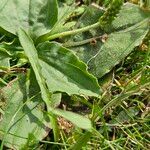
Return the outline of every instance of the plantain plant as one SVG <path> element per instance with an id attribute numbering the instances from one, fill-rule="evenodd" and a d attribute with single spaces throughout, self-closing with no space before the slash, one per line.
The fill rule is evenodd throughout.
<path id="1" fill-rule="evenodd" d="M 30 136 L 34 137 L 36 142 L 41 141 L 49 132 L 52 128 L 55 142 L 59 140 L 59 129 L 57 121 L 58 116 L 64 117 L 78 127 L 86 130 L 89 137 L 94 128 L 89 118 L 83 116 L 69 111 L 63 110 L 58 107 L 64 94 L 71 96 L 76 95 L 83 97 L 90 97 L 99 99 L 102 93 L 102 89 L 98 82 L 106 74 L 116 65 L 126 57 L 134 48 L 140 44 L 148 32 L 148 28 L 149 16 L 147 11 L 144 11 L 136 5 L 128 3 L 124 4 L 122 0 L 113 0 L 106 9 L 101 9 L 92 5 L 87 6 L 80 9 L 73 1 L 65 2 L 58 0 L 1 0 L 0 3 L 0 65 L 0 98 L 4 105 L 0 109 L 1 118 L 0 123 L 0 129 L 1 149 L 5 146 L 14 149 L 19 149 L 24 148 L 27 143 Z"/>

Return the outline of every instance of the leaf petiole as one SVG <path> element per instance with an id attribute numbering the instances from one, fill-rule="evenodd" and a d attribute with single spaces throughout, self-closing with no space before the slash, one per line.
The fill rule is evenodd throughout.
<path id="1" fill-rule="evenodd" d="M 73 47 L 83 45 L 89 43 L 94 43 L 92 44 L 96 43 L 96 40 L 98 40 L 102 38 L 102 36 L 97 36 L 99 37 L 95 37 L 84 40 L 75 42 L 69 42 L 63 43 L 63 46 L 66 47 Z"/>
<path id="2" fill-rule="evenodd" d="M 36 43 L 38 44 L 39 43 L 50 40 L 53 40 L 57 38 L 60 38 L 71 35 L 76 35 L 74 34 L 85 32 L 91 29 L 100 27 L 100 23 L 98 22 L 96 23 L 91 25 L 78 29 L 73 30 L 71 31 L 67 31 L 59 33 L 53 34 L 55 35 L 49 35 L 51 34 L 49 31 L 49 33 L 42 36 L 38 38 Z"/>

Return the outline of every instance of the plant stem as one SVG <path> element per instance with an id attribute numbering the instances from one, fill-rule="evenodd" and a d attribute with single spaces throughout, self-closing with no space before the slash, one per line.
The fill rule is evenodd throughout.
<path id="1" fill-rule="evenodd" d="M 102 36 L 97 36 L 99 37 L 95 37 L 84 40 L 76 42 L 69 42 L 63 43 L 63 46 L 66 47 L 73 47 L 83 45 L 89 43 L 93 41 L 96 41 L 97 39 L 101 39 Z"/>
<path id="2" fill-rule="evenodd" d="M 67 31 L 59 33 L 53 34 L 55 35 L 50 35 L 50 33 L 46 34 L 42 36 L 38 39 L 37 40 L 37 44 L 45 41 L 57 39 L 55 38 L 61 38 L 66 36 L 73 35 L 75 34 L 84 32 L 94 28 L 96 28 L 100 26 L 99 22 L 96 23 L 91 25 L 78 29 L 70 31 Z"/>

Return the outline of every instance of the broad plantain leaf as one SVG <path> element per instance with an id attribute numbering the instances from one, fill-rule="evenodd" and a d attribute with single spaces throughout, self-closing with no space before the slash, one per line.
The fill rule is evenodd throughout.
<path id="1" fill-rule="evenodd" d="M 58 17 L 57 21 L 53 27 L 48 33 L 43 35 L 38 38 L 36 42 L 39 43 L 40 40 L 40 42 L 44 40 L 45 42 L 45 39 L 51 35 L 65 31 L 70 30 L 72 26 L 73 27 L 75 25 L 75 21 L 67 21 L 67 20 L 75 10 L 75 6 L 73 5 L 69 6 L 61 2 L 59 2 L 58 5 Z"/>
<path id="2" fill-rule="evenodd" d="M 39 61 L 37 52 L 32 39 L 31 38 L 25 31 L 26 30 L 20 29 L 18 30 L 18 34 L 20 42 L 20 43 L 22 46 L 26 55 L 28 58 L 33 70 L 37 81 L 40 88 L 41 94 L 41 96 L 46 105 L 47 108 L 50 109 L 51 109 L 51 98 L 50 100 L 52 93 L 49 92 L 46 86 L 46 84 L 42 75 L 41 71 L 41 67 Z"/>
<path id="3" fill-rule="evenodd" d="M 61 4 L 63 3 L 59 4 L 58 15 L 58 19 L 54 26 L 53 27 L 50 33 L 49 33 L 50 35 L 61 32 L 67 30 L 74 25 L 74 22 L 71 23 L 66 23 L 66 21 L 70 14 L 71 15 L 75 9 L 75 6 L 73 5 L 69 6 L 65 4 Z M 66 25 L 68 24 L 68 26 Z"/>
<path id="4" fill-rule="evenodd" d="M 95 77 L 88 73 L 86 69 L 87 69 L 86 65 L 75 56 L 70 50 L 63 47 L 59 44 L 55 42 L 46 42 L 41 44 L 37 47 L 41 68 L 42 66 L 42 70 L 41 70 L 43 75 L 46 80 L 48 87 L 51 92 L 59 91 L 68 93 L 69 95 L 73 94 L 82 95 L 95 96 L 99 96 L 100 92 L 100 89 L 97 81 Z"/>
<path id="5" fill-rule="evenodd" d="M 45 78 L 47 86 L 48 86 L 50 92 L 52 92 L 59 91 L 68 93 L 69 95 L 73 94 L 82 95 L 95 96 L 99 96 L 100 92 L 100 88 L 96 79 L 96 78 L 87 72 L 87 66 L 74 55 L 70 50 L 63 47 L 57 43 L 53 42 L 52 43 L 46 42 L 38 45 L 37 50 L 36 49 L 31 38 L 29 37 L 25 31 L 21 30 L 19 30 L 19 38 L 22 45 L 27 56 L 28 57 L 37 79 L 41 90 L 45 87 L 44 82 L 44 78 Z M 43 94 L 46 95 L 45 91 Z M 37 52 L 38 49 L 38 54 Z M 45 90 L 41 91 L 42 92 Z"/>
<path id="6" fill-rule="evenodd" d="M 20 29 L 18 33 L 19 35 L 19 39 L 30 62 L 32 67 L 33 67 L 34 72 L 41 91 L 41 94 L 42 98 L 45 102 L 50 108 L 48 108 L 51 113 L 64 117 L 72 122 L 76 125 L 84 129 L 90 129 L 92 128 L 90 120 L 79 115 L 70 112 L 62 111 L 64 110 L 54 109 L 52 106 L 54 102 L 48 94 L 50 92 L 51 93 L 55 91 L 61 91 L 65 92 L 69 94 L 84 94 L 92 96 L 99 96 L 99 87 L 96 78 L 95 78 L 86 71 L 86 65 L 78 60 L 78 58 L 70 51 L 69 50 L 62 47 L 59 44 L 46 42 L 41 44 L 41 47 L 39 55 L 38 54 L 32 40 L 29 36 L 24 30 Z M 49 89 L 49 91 L 48 92 L 44 81 L 44 77 L 45 77 L 47 85 Z M 80 120 L 80 123 L 76 122 L 76 119 Z M 71 90 L 69 89 L 74 88 L 76 89 Z M 56 100 L 58 103 L 58 98 Z M 76 72 L 77 74 L 74 73 Z M 88 85 L 89 87 L 86 86 Z"/>
<path id="7" fill-rule="evenodd" d="M 71 48 L 79 57 L 82 60 L 86 63 L 95 55 L 96 55 L 102 45 L 102 42 L 99 40 L 97 40 L 96 44 L 90 44 L 90 42 L 79 46 L 73 47 Z M 85 12 L 79 19 L 75 27 L 77 28 L 87 26 L 96 23 L 98 19 L 102 16 L 103 12 L 102 10 L 98 9 L 93 6 L 88 6 L 90 7 L 87 7 Z M 92 29 L 87 32 L 80 34 L 75 35 L 70 38 L 66 43 L 75 42 L 79 42 L 88 39 L 101 36 L 103 33 L 103 32 L 100 28 L 98 29 Z"/>
<path id="8" fill-rule="evenodd" d="M 33 36 L 39 36 L 44 34 L 50 31 L 53 26 L 57 20 L 57 1 L 55 0 L 10 0 L 1 0 L 0 3 L 0 27 L 9 32 L 16 35 L 19 28 L 22 27 L 24 30 L 29 31 L 29 30 L 33 32 L 30 32 L 35 35 Z M 10 11 L 11 9 L 11 13 Z"/>
<path id="9" fill-rule="evenodd" d="M 112 28 L 116 29 L 118 30 L 127 28 L 140 22 L 144 20 L 144 19 L 149 17 L 149 12 L 144 11 L 137 5 L 130 3 L 126 3 L 122 8 L 120 11 L 120 12 L 117 17 L 113 22 L 112 24 Z"/>
<path id="10" fill-rule="evenodd" d="M 40 88 L 38 84 L 38 81 L 34 79 L 36 78 L 36 77 L 34 72 L 32 68 L 30 70 L 30 77 L 29 75 L 30 82 L 30 86 L 29 87 L 31 91 L 35 91 L 32 93 L 30 91 L 30 95 L 33 96 L 34 96 L 35 92 L 36 89 L 37 93 L 40 93 Z M 60 93 L 56 93 L 51 95 L 52 105 L 53 108 L 58 107 L 60 105 L 62 94 Z"/>
<path id="11" fill-rule="evenodd" d="M 75 113 L 69 111 L 65 111 L 60 109 L 55 109 L 54 108 L 53 113 L 59 116 L 63 117 L 71 122 L 78 127 L 81 128 L 88 130 L 91 130 L 92 129 L 92 125 L 90 120 L 87 118 L 85 118 L 85 117 Z"/>
<path id="12" fill-rule="evenodd" d="M 48 134 L 49 130 L 49 124 L 46 120 L 43 113 L 44 107 L 43 103 L 42 103 L 40 94 L 38 94 L 36 88 L 29 89 L 29 83 L 28 80 L 26 82 L 26 78 L 23 74 L 16 79 L 7 85 L 7 86 L 0 90 L 0 98 L 2 102 L 3 100 L 5 104 L 2 108 L 4 112 L 4 113 L 0 122 L 0 139 L 4 141 L 4 145 L 10 148 L 15 149 L 21 149 L 26 143 L 28 139 L 28 136 L 32 133 L 36 138 L 36 140 L 40 140 L 42 139 Z M 35 85 L 33 84 L 34 85 L 30 85 L 31 86 Z"/>
<path id="13" fill-rule="evenodd" d="M 147 32 L 149 28 L 148 25 L 148 21 L 149 13 L 144 11 L 140 9 L 138 5 L 135 5 L 130 3 L 126 3 L 122 8 L 120 12 L 108 30 L 108 32 L 106 35 L 106 39 L 98 40 L 102 38 L 100 38 L 96 39 L 96 44 L 93 45 L 89 43 L 78 46 L 72 47 L 71 49 L 78 55 L 80 59 L 87 63 L 88 63 L 89 71 L 90 71 L 95 75 L 98 77 L 102 77 L 104 75 L 108 72 L 117 64 L 124 58 L 137 46 L 141 43 Z M 77 24 L 79 26 L 86 26 L 96 22 L 101 11 L 97 8 L 92 8 L 90 5 L 87 10 L 83 15 Z M 71 42 L 79 42 L 88 38 L 92 38 L 99 37 L 103 35 L 105 39 L 105 32 L 101 30 L 97 29 L 93 29 L 88 32 L 71 37 L 68 41 L 68 43 Z M 89 18 L 91 19 L 86 19 Z"/>
<path id="14" fill-rule="evenodd" d="M 96 55 L 97 56 L 93 57 L 89 63 L 90 69 L 91 67 L 91 72 L 96 76 L 100 78 L 101 77 L 107 73 L 117 64 L 131 52 L 134 48 L 140 44 L 148 32 L 148 19 L 145 19 L 145 20 L 131 27 L 121 31 L 110 34 L 107 41 L 104 44 L 100 50 Z"/>

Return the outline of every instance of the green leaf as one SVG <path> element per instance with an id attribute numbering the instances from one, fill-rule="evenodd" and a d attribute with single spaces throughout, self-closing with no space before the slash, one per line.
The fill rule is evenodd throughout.
<path id="1" fill-rule="evenodd" d="M 4 101 L 5 102 L 4 109 L 3 107 L 4 114 L 2 115 L 2 119 L 0 123 L 0 139 L 4 141 L 4 145 L 10 148 L 15 149 L 21 149 L 27 141 L 30 134 L 31 133 L 35 136 L 38 141 L 42 139 L 48 134 L 49 130 L 49 124 L 45 119 L 43 112 L 44 108 L 44 106 L 41 100 L 40 94 L 37 94 L 35 88 L 29 89 L 28 79 L 26 82 L 26 77 L 24 76 L 20 76 L 16 79 L 10 83 L 0 91 L 0 99 Z M 30 96 L 32 92 L 33 97 L 30 97 Z"/>
<path id="2" fill-rule="evenodd" d="M 57 21 L 53 27 L 48 33 L 43 35 L 38 38 L 36 42 L 37 42 L 37 44 L 42 41 L 46 41 L 44 40 L 51 35 L 65 31 L 69 30 L 70 29 L 75 25 L 75 22 L 74 21 L 68 22 L 67 20 L 75 10 L 75 6 L 73 5 L 69 6 L 65 4 L 59 2 L 58 17 Z"/>
<path id="3" fill-rule="evenodd" d="M 10 55 L 5 49 L 1 48 L 0 49 L 0 67 L 2 67 L 9 68 L 10 66 L 10 65 L 9 61 L 11 56 Z"/>
<path id="4" fill-rule="evenodd" d="M 55 0 L 10 0 L 1 0 L 0 3 L 0 27 L 9 32 L 16 35 L 19 28 L 21 27 L 25 30 L 28 31 L 32 31 L 32 32 L 35 36 L 39 36 L 44 34 L 50 31 L 53 26 L 57 20 L 57 1 Z M 10 12 L 11 10 L 11 14 Z"/>
<path id="5" fill-rule="evenodd" d="M 95 55 L 96 55 L 102 45 L 102 41 L 101 43 L 99 39 L 95 45 L 90 44 L 90 42 L 85 44 L 73 47 L 71 45 L 71 50 L 72 50 L 78 55 L 80 59 L 86 63 Z M 103 13 L 103 11 L 91 5 L 87 7 L 85 12 L 77 21 L 77 25 L 76 23 L 75 30 L 76 28 L 80 28 L 96 23 L 102 15 Z M 66 43 L 78 42 L 95 37 L 101 36 L 103 33 L 103 32 L 100 28 L 98 29 L 92 29 L 84 33 L 71 36 Z"/>
<path id="6" fill-rule="evenodd" d="M 74 145 L 73 145 L 68 149 L 72 150 L 76 150 L 83 149 L 81 148 L 87 146 L 87 143 L 90 139 L 92 135 L 92 133 L 90 132 L 86 132 L 82 135 L 81 135 Z"/>
<path id="7" fill-rule="evenodd" d="M 41 67 L 42 74 L 46 80 L 48 87 L 51 92 L 59 91 L 68 93 L 69 95 L 73 94 L 82 95 L 95 96 L 99 96 L 100 92 L 100 88 L 96 79 L 96 78 L 87 72 L 87 66 L 74 55 L 70 50 L 63 47 L 59 44 L 55 42 L 46 42 L 41 44 L 37 47 L 39 59 Z"/>
<path id="8" fill-rule="evenodd" d="M 118 112 L 118 115 L 110 121 L 108 122 L 113 123 L 114 123 L 114 124 L 119 122 L 120 123 L 129 122 L 134 119 L 136 119 L 137 116 L 140 110 L 139 109 L 136 105 L 135 107 L 130 107 L 127 109 L 121 110 L 123 111 Z"/>
<path id="9" fill-rule="evenodd" d="M 76 56 L 70 51 L 69 50 L 64 48 L 60 45 L 56 43 L 48 43 L 50 42 L 43 43 L 39 46 L 41 54 L 40 52 L 38 56 L 35 46 L 30 38 L 27 34 L 26 32 L 21 29 L 20 29 L 18 33 L 19 35 L 19 39 L 23 47 L 25 52 L 28 57 L 35 74 L 38 83 L 41 91 L 42 99 L 45 101 L 46 105 L 50 107 L 48 111 L 60 116 L 64 117 L 72 122 L 79 127 L 83 128 L 84 129 L 91 129 L 91 123 L 88 119 L 74 113 L 52 108 L 52 100 L 50 106 L 48 102 L 51 100 L 48 96 L 48 92 L 43 77 L 45 77 L 47 85 L 48 85 L 50 92 L 54 85 L 55 86 L 55 90 L 58 91 L 63 91 L 67 93 L 70 93 L 70 89 L 71 89 L 71 93 L 73 89 L 73 93 L 70 94 L 84 94 L 92 96 L 99 96 L 99 87 L 96 78 L 95 78 L 86 71 L 86 65 L 82 62 L 80 62 Z M 70 83 L 71 82 L 70 86 L 67 86 L 69 85 L 69 80 L 71 80 Z M 80 89 L 82 93 L 78 93 Z M 80 123 L 76 120 L 80 120 L 81 123 Z M 75 76 L 75 72 L 76 70 L 77 74 Z M 61 86 L 61 81 L 63 84 Z M 82 87 L 77 87 L 80 85 Z M 65 83 L 65 81 L 67 85 L 64 84 Z M 62 89 L 60 90 L 60 86 Z M 64 77 L 67 76 L 68 78 Z M 73 78 L 74 81 L 72 81 Z M 64 80 L 64 83 L 62 81 Z M 71 86 L 73 85 L 74 87 Z M 85 86 L 90 86 L 88 87 Z"/>
<path id="10" fill-rule="evenodd" d="M 66 111 L 59 109 L 55 109 L 54 108 L 53 113 L 59 116 L 63 117 L 71 122 L 78 127 L 83 129 L 90 130 L 92 129 L 92 125 L 90 120 L 87 118 L 78 114 L 68 111 Z"/>
<path id="11" fill-rule="evenodd" d="M 75 1 L 73 0 L 58 0 L 58 2 L 63 3 L 69 5 L 73 3 Z"/>
<path id="12" fill-rule="evenodd" d="M 108 35 L 108 39 L 103 43 L 101 39 L 96 39 L 96 44 L 91 46 L 90 42 L 82 45 L 72 47 L 71 49 L 78 55 L 80 59 L 87 63 L 90 71 L 97 77 L 101 77 L 111 70 L 111 69 L 130 53 L 133 49 L 141 43 L 146 34 L 148 30 L 148 17 L 149 17 L 148 13 L 139 8 L 139 6 L 134 4 L 126 3 L 122 8 L 120 12 L 116 18 L 110 26 Z M 100 14 L 101 14 L 99 9 L 93 8 L 90 6 L 87 10 L 83 15 L 77 24 L 78 26 L 82 26 L 83 27 L 91 24 L 95 22 Z M 86 40 L 88 38 L 93 38 L 101 36 L 107 33 L 99 29 L 93 29 L 88 32 L 80 34 L 70 38 L 67 42 L 82 42 L 82 40 Z"/>
<path id="13" fill-rule="evenodd" d="M 131 52 L 134 48 L 140 44 L 148 32 L 148 19 L 145 19 L 145 20 L 137 24 L 119 32 L 116 32 L 109 35 L 107 40 L 102 47 L 98 53 L 93 57 L 89 63 L 90 69 L 91 67 L 91 72 L 96 76 L 100 78 L 101 77 L 107 73 L 117 64 Z"/>
<path id="14" fill-rule="evenodd" d="M 23 50 L 18 41 L 19 40 L 14 39 L 10 42 L 5 42 L 4 40 L 1 44 L 0 42 L 0 49 L 5 49 L 5 52 L 6 50 L 8 54 L 12 56 L 13 55 L 14 55 L 18 52 L 24 51 Z"/>
<path id="15" fill-rule="evenodd" d="M 95 77 L 88 73 L 86 69 L 87 69 L 86 65 L 82 62 L 69 50 L 56 43 L 51 43 L 47 42 L 40 44 L 37 48 L 38 50 L 38 54 L 33 42 L 29 36 L 23 30 L 19 30 L 19 38 L 24 49 L 25 53 L 29 59 L 30 62 L 36 76 L 36 78 L 38 82 L 41 89 L 42 95 L 44 96 L 43 99 L 44 100 L 48 102 L 49 100 L 50 99 L 46 96 L 48 92 L 49 91 L 45 91 L 46 87 L 44 79 L 45 77 L 48 88 L 52 92 L 59 91 L 68 93 L 69 94 L 85 95 L 92 96 L 99 96 L 100 92 L 100 89 L 97 81 Z"/>
<path id="16" fill-rule="evenodd" d="M 22 47 L 20 45 L 19 46 L 17 42 L 18 42 L 17 40 L 13 40 L 13 41 L 6 42 L 4 41 L 0 43 L 0 67 L 2 68 L 9 69 L 10 65 L 10 58 L 13 62 L 14 59 L 16 62 L 17 58 L 19 58 L 25 59 L 25 57 L 22 51 L 23 51 Z M 11 66 L 12 68 L 12 63 Z"/>
<path id="17" fill-rule="evenodd" d="M 58 14 L 57 1 L 58 0 L 29 0 L 29 22 L 30 28 L 32 31 L 32 33 L 36 35 L 36 37 L 40 36 L 47 33 L 48 32 L 52 29 L 54 25 L 57 21 Z"/>
<path id="18" fill-rule="evenodd" d="M 52 94 L 51 98 L 52 100 L 52 104 L 53 106 L 52 107 L 54 108 L 59 106 L 61 102 L 61 100 L 62 94 L 60 93 L 54 93 L 56 94 Z"/>
<path id="19" fill-rule="evenodd" d="M 31 63 L 32 68 L 35 74 L 36 79 L 39 85 L 41 92 L 41 94 L 43 101 L 46 103 L 47 109 L 49 105 L 49 109 L 51 109 L 50 104 L 51 103 L 50 99 L 51 93 L 50 94 L 46 86 L 43 76 L 42 76 L 40 63 L 39 61 L 37 52 L 33 42 L 31 38 L 23 29 L 19 29 L 18 34 L 20 42 L 28 58 L 30 63 Z"/>
<path id="20" fill-rule="evenodd" d="M 7 84 L 1 77 L 0 79 L 0 88 L 1 88 L 7 85 Z"/>
<path id="21" fill-rule="evenodd" d="M 32 70 L 34 69 L 30 69 L 30 73 L 29 77 L 30 83 L 30 87 L 29 87 L 31 91 L 37 91 L 35 92 L 40 93 L 40 88 L 38 84 L 38 81 L 34 79 L 36 78 L 34 71 Z M 52 105 L 53 108 L 58 107 L 60 105 L 62 94 L 60 93 L 55 93 L 51 95 Z M 34 96 L 34 93 L 29 93 L 33 95 L 30 96 Z"/>
<path id="22" fill-rule="evenodd" d="M 144 20 L 144 19 L 149 17 L 149 12 L 144 11 L 137 5 L 130 3 L 126 3 L 122 8 L 120 11 L 120 12 L 115 20 L 113 21 L 112 26 L 113 29 L 118 29 L 116 30 L 124 29 L 131 26 L 136 24 Z"/>
<path id="23" fill-rule="evenodd" d="M 72 27 L 74 24 L 75 23 L 70 24 L 70 26 L 67 26 L 68 22 L 67 24 L 66 21 L 70 14 L 71 15 L 75 9 L 75 6 L 73 5 L 69 6 L 65 4 L 59 4 L 58 14 L 58 18 L 57 21 L 53 27 L 49 34 L 51 35 L 54 34 L 59 33 L 63 31 L 65 31 Z"/>

